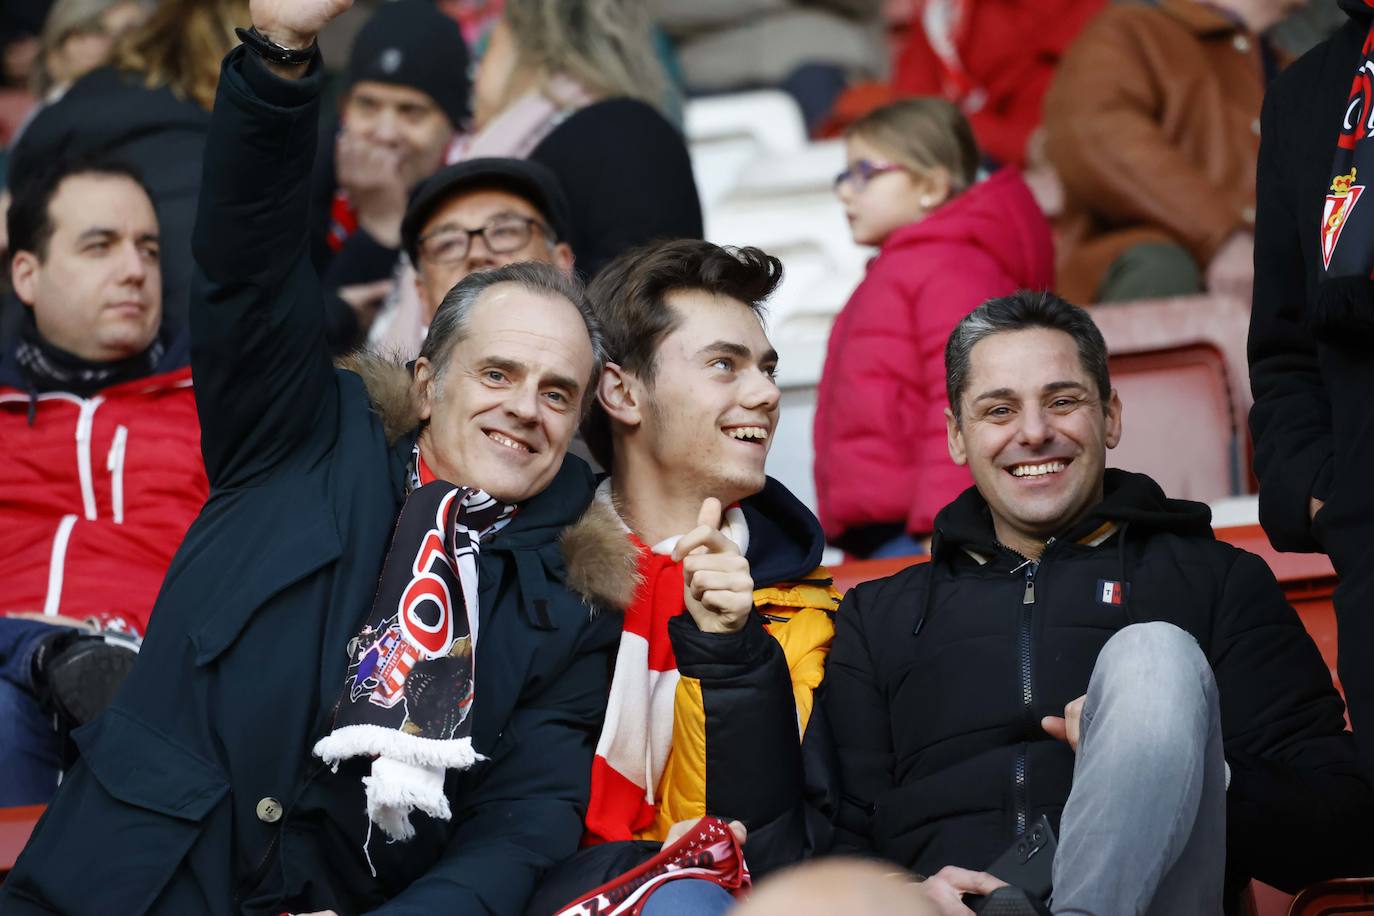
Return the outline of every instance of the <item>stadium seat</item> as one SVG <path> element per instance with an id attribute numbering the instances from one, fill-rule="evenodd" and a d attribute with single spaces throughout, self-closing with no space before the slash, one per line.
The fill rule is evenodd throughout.
<path id="1" fill-rule="evenodd" d="M 1107 341 L 1114 383 L 1123 396 L 1125 433 L 1120 447 L 1108 455 L 1110 465 L 1144 471 L 1154 476 L 1171 496 L 1209 501 L 1255 490 L 1250 468 L 1251 447 L 1246 419 L 1251 403 L 1245 350 L 1249 317 L 1249 304 L 1225 297 L 1195 296 L 1093 307 L 1092 315 Z"/>
<path id="2" fill-rule="evenodd" d="M 1349 878 L 1322 882 L 1304 890 L 1295 898 L 1288 912 L 1289 916 L 1349 916 L 1353 914 L 1374 914 L 1374 878 Z"/>
<path id="3" fill-rule="evenodd" d="M 0 808 L 0 882 L 12 868 L 44 810 L 44 805 L 19 807 Z"/>
<path id="4" fill-rule="evenodd" d="M 762 90 L 691 99 L 686 103 L 684 119 L 685 133 L 690 148 L 694 174 L 704 210 L 709 211 L 714 203 L 732 191 L 743 169 L 758 159 L 803 149 L 807 141 L 805 126 L 797 103 L 781 90 Z"/>

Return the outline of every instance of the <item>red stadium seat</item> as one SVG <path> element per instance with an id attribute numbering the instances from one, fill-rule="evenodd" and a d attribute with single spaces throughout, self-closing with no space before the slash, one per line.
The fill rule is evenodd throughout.
<path id="1" fill-rule="evenodd" d="M 1351 914 L 1374 914 L 1374 878 L 1350 878 L 1323 882 L 1306 889 L 1295 898 L 1288 912 L 1289 916 L 1347 916 Z"/>
<path id="2" fill-rule="evenodd" d="M 13 866 L 46 807 L 42 805 L 20 807 L 0 808 L 0 882 Z"/>

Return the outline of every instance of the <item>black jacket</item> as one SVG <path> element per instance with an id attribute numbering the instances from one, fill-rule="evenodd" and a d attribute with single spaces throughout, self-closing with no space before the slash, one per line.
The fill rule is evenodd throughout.
<path id="1" fill-rule="evenodd" d="M 813 706 L 804 742 L 798 743 L 798 712 L 788 660 L 779 641 L 784 617 L 767 621 L 765 615 L 794 609 L 762 606 L 769 589 L 789 590 L 806 583 L 828 592 L 831 582 L 820 563 L 825 541 L 817 518 L 781 484 L 770 478 L 760 493 L 740 503 L 749 529 L 748 558 L 755 584 L 756 609 L 742 631 L 730 634 L 702 633 L 686 612 L 669 621 L 669 634 L 680 677 L 699 682 L 704 734 L 704 789 L 707 813 L 744 822 L 749 834 L 743 852 L 755 878 L 829 847 L 832 835 L 833 775 L 822 710 Z M 590 846 L 556 868 L 540 887 L 529 909 L 530 916 L 546 916 L 584 893 L 652 858 L 662 844 L 629 840 Z M 827 623 L 821 652 L 828 645 L 830 630 Z M 774 623 L 774 636 L 765 629 L 765 622 Z"/>
<path id="2" fill-rule="evenodd" d="M 1228 865 L 1232 888 L 1249 875 L 1289 891 L 1326 877 L 1367 866 L 1374 792 L 1358 774 L 1351 735 L 1343 731 L 1343 707 L 1320 656 L 1262 559 L 1213 539 L 1205 505 L 1169 499 L 1144 475 L 1108 470 L 1105 498 L 1082 523 L 1050 544 L 1037 565 L 997 545 L 985 501 L 971 488 L 937 515 L 932 561 L 853 589 L 840 608 L 823 697 L 840 764 L 839 847 L 867 849 L 927 875 L 947 864 L 979 869 L 993 862 L 1027 821 L 1047 813 L 1056 828 L 1071 785 L 1075 753 L 1040 729 L 1041 716 L 1062 714 L 1065 704 L 1085 693 L 1098 653 L 1110 636 L 1130 623 L 1162 620 L 1192 633 L 1211 664 L 1218 682 L 1226 757 L 1232 772 L 1228 796 Z M 1120 606 L 1100 602 L 1103 581 L 1124 582 L 1126 599 Z M 1106 542 L 1089 546 L 1107 521 L 1118 526 Z M 1033 578 L 1034 601 L 1024 603 Z"/>
<path id="3" fill-rule="evenodd" d="M 678 130 L 648 104 L 630 98 L 615 98 L 591 104 L 570 116 L 538 144 L 528 157 L 550 168 L 557 176 L 568 201 L 573 220 L 571 245 L 579 272 L 590 281 L 608 262 L 629 249 L 658 239 L 703 238 L 703 219 L 687 146 Z"/>
<path id="4" fill-rule="evenodd" d="M 255 56 L 239 47 L 226 60 L 211 128 L 194 249 L 201 276 L 192 321 L 192 355 L 210 497 L 171 565 L 136 667 L 108 712 L 76 734 L 83 761 L 69 774 L 0 893 L 0 911 L 10 912 L 272 914 L 334 909 L 342 913 L 519 913 L 541 872 L 577 848 L 597 724 L 603 712 L 616 620 L 597 616 L 564 583 L 574 562 L 560 549 L 558 535 L 589 504 L 594 482 L 585 464 L 570 456 L 549 488 L 532 498 L 480 555 L 481 664 L 477 666 L 473 745 L 490 759 L 447 779 L 453 817 L 446 823 L 415 815 L 417 837 L 393 844 L 374 834 L 366 860 L 365 762 L 353 761 L 333 773 L 310 754 L 327 730 L 346 676 L 347 646 L 368 613 L 401 504 L 414 430 L 391 443 L 382 426 L 387 403 L 370 397 L 359 374 L 333 368 L 321 332 L 320 294 L 308 254 L 307 179 L 316 132 L 320 66 L 295 84 L 272 76 Z M 285 810 L 275 823 L 260 817 L 257 806 L 270 796 Z"/>
<path id="5" fill-rule="evenodd" d="M 1260 519 L 1275 548 L 1285 551 L 1328 551 L 1341 574 L 1362 571 L 1374 542 L 1374 491 L 1364 483 L 1365 466 L 1374 454 L 1374 432 L 1365 421 L 1374 384 L 1374 284 L 1359 282 L 1346 297 L 1318 297 L 1323 268 L 1319 233 L 1337 137 L 1368 24 L 1348 20 L 1337 32 L 1294 63 L 1276 80 L 1265 99 L 1257 180 L 1256 269 L 1249 347 L 1251 381 L 1255 402 L 1250 417 L 1260 489 Z M 1314 523 L 1309 521 L 1309 496 L 1327 501 Z"/>
<path id="6" fill-rule="evenodd" d="M 24 132 L 12 153 L 7 182 L 11 189 L 58 159 L 66 157 L 98 157 L 126 163 L 136 169 L 151 194 L 159 219 L 164 320 L 178 327 L 186 326 L 192 269 L 191 236 L 200 184 L 202 161 L 210 114 L 193 101 L 177 97 L 169 88 L 148 89 L 140 76 L 105 67 L 93 71 L 76 82 L 59 101 L 41 111 Z"/>

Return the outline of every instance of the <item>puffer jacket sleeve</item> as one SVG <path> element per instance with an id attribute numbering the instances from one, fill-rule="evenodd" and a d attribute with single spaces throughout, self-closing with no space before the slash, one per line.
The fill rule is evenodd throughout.
<path id="1" fill-rule="evenodd" d="M 891 739 L 891 723 L 886 698 L 878 682 L 878 674 L 867 631 L 866 609 L 870 603 L 878 604 L 875 593 L 885 582 L 859 584 L 847 594 L 836 616 L 836 636 L 828 659 L 826 678 L 820 696 L 820 707 L 826 716 L 836 762 L 838 802 L 834 816 L 834 853 L 864 854 L 872 851 L 872 822 L 878 800 L 896 786 L 893 774 L 894 751 Z"/>
<path id="2" fill-rule="evenodd" d="M 330 446 L 338 412 L 338 397 L 324 332 L 323 305 L 309 250 L 310 171 L 315 149 L 322 67 L 318 56 L 303 79 L 291 81 L 275 77 L 257 57 L 240 47 L 226 57 L 207 141 L 198 212 L 192 243 L 197 272 L 190 310 L 193 376 L 202 432 L 201 445 L 209 480 L 215 489 L 255 483 L 287 463 L 314 464 Z"/>
<path id="3" fill-rule="evenodd" d="M 1290 84 L 1279 82 L 1266 97 L 1261 118 L 1261 140 L 1257 176 L 1257 217 L 1255 235 L 1255 280 L 1248 346 L 1248 357 L 1254 404 L 1249 417 L 1255 448 L 1255 468 L 1260 484 L 1260 520 L 1274 548 L 1286 551 L 1321 551 L 1310 527 L 1309 497 L 1326 498 L 1333 466 L 1331 411 L 1319 366 L 1316 345 L 1306 319 L 1307 293 L 1302 249 L 1306 242 L 1299 232 L 1287 176 L 1294 174 L 1287 151 L 1292 138 L 1286 135 L 1280 112 Z"/>
<path id="4" fill-rule="evenodd" d="M 791 654 L 766 630 L 762 616 L 756 611 L 739 633 L 702 633 L 687 613 L 670 620 L 669 631 L 681 678 L 675 699 L 673 749 L 663 780 L 658 825 L 664 830 L 673 823 L 709 814 L 744 823 L 749 833 L 744 852 L 752 873 L 761 875 L 828 847 L 830 828 L 815 799 L 829 794 L 824 760 L 811 752 L 803 756 L 802 736 L 816 717 L 810 714 L 811 694 L 821 678 L 833 628 L 825 611 L 806 608 L 782 627 L 809 631 L 794 643 Z"/>
<path id="5" fill-rule="evenodd" d="M 1352 735 L 1345 730 L 1343 705 L 1321 656 L 1265 563 L 1255 555 L 1237 550 L 1224 581 L 1209 657 L 1217 680 L 1226 758 L 1232 774 L 1227 794 L 1228 868 L 1292 893 L 1313 882 L 1338 875 L 1364 873 L 1374 858 L 1374 843 L 1367 826 L 1374 821 L 1374 790 L 1360 773 Z M 1282 840 L 1276 843 L 1273 829 L 1281 824 Z"/>

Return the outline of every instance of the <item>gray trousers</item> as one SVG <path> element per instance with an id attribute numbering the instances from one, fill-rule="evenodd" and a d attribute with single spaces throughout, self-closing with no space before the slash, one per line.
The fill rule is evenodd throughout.
<path id="1" fill-rule="evenodd" d="M 1062 817 L 1060 843 L 1054 866 L 1054 894 L 1051 909 L 1058 916 L 1209 916 L 1221 915 L 1225 858 L 1225 770 L 1217 689 L 1211 668 L 1193 637 L 1170 623 L 1154 622 L 1125 627 L 1106 643 L 1096 662 L 1084 705 L 1073 786 Z"/>

